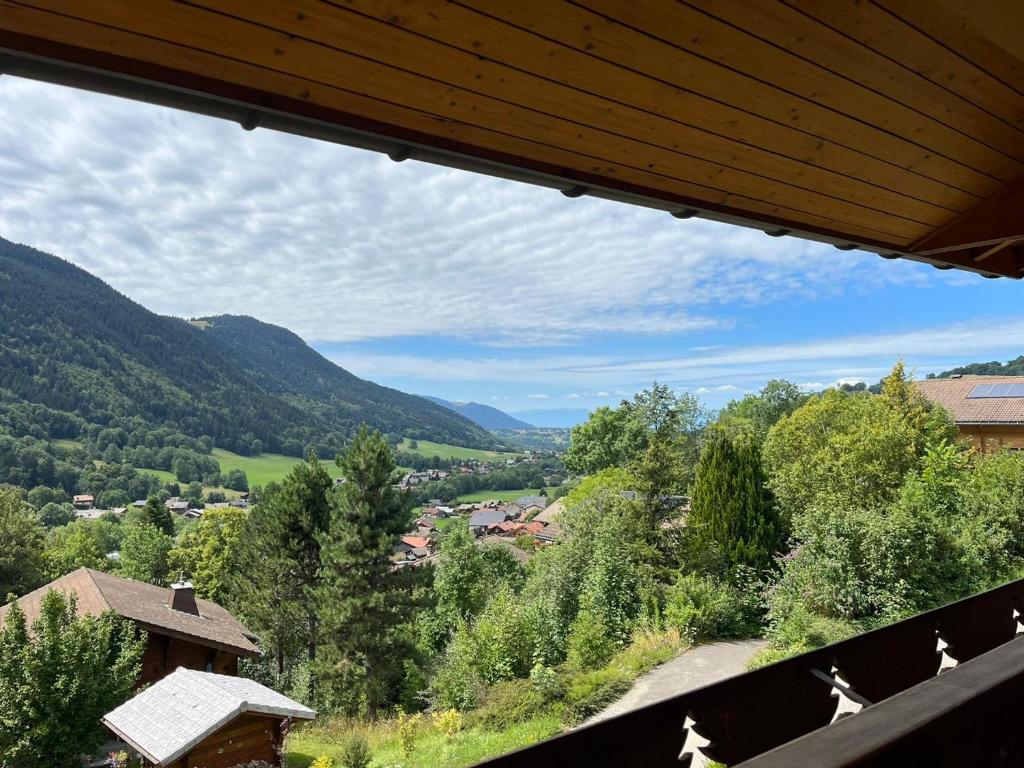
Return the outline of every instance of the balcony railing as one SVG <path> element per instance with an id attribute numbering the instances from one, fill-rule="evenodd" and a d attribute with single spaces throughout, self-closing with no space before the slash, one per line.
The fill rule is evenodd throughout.
<path id="1" fill-rule="evenodd" d="M 484 763 L 489 768 L 632 766 L 662 768 L 690 766 L 699 736 L 703 755 L 727 765 L 760 768 L 937 765 L 978 766 L 1023 765 L 1024 639 L 1014 642 L 1024 598 L 1024 579 L 902 621 L 568 733 Z M 858 715 L 837 718 L 838 711 L 861 709 Z"/>

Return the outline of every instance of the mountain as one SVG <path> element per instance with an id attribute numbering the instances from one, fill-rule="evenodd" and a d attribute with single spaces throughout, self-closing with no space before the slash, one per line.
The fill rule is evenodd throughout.
<path id="1" fill-rule="evenodd" d="M 326 421 L 350 425 L 350 432 L 364 421 L 387 433 L 473 447 L 490 447 L 494 439 L 468 419 L 457 415 L 429 399 L 405 393 L 361 379 L 322 356 L 291 331 L 244 316 L 221 315 L 199 318 L 205 333 L 212 337 L 226 356 L 237 366 L 247 372 L 262 389 Z"/>
<path id="2" fill-rule="evenodd" d="M 267 450 L 301 456 L 310 446 L 329 452 L 340 448 L 359 423 L 365 422 L 388 433 L 478 447 L 491 447 L 493 437 L 473 423 L 429 401 L 363 381 L 326 360 L 288 331 L 247 318 L 210 318 L 205 330 L 184 320 L 154 314 L 78 267 L 53 256 L 0 238 L 0 425 L 13 434 L 37 433 L 37 437 L 74 437 L 90 424 L 100 428 L 117 422 L 120 429 L 164 427 L 191 437 L 209 436 L 221 447 L 247 454 Z"/>
<path id="3" fill-rule="evenodd" d="M 493 407 L 473 402 L 454 402 L 431 396 L 424 396 L 424 398 L 460 414 L 482 427 L 489 430 L 511 429 L 530 429 L 533 425 L 517 419 L 502 411 Z"/>
<path id="4" fill-rule="evenodd" d="M 1024 375 L 1024 354 L 1016 359 L 1003 363 L 996 361 L 981 363 L 972 363 L 945 371 L 936 375 L 930 374 L 927 378 L 945 378 L 955 375 L 990 375 L 1019 376 Z"/>
<path id="5" fill-rule="evenodd" d="M 587 420 L 590 411 L 586 409 L 573 409 L 569 408 L 561 409 L 535 409 L 512 412 L 510 416 L 527 421 L 537 427 L 566 428 L 574 426 Z"/>

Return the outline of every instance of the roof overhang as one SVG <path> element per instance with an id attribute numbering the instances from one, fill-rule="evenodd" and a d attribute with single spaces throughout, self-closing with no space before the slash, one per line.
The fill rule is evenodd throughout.
<path id="1" fill-rule="evenodd" d="M 244 129 L 269 128 L 387 153 L 397 162 L 411 158 L 546 186 L 571 197 L 590 195 L 663 210 L 681 218 L 700 217 L 759 228 L 773 236 L 791 235 L 992 276 L 1021 277 L 1024 266 L 1024 30 L 1024 15 L 995 2 L 886 0 L 859 4 L 786 2 L 750 4 L 703 0 L 676 3 L 587 0 L 556 5 L 479 0 L 463 4 L 438 0 L 250 3 L 243 0 L 158 1 L 142 4 L 53 0 L 0 0 L 0 70 L 13 74 L 110 93 L 237 121 Z"/>

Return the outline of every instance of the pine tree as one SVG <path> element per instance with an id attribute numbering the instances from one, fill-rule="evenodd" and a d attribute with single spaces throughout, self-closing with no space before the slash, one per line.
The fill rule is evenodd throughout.
<path id="1" fill-rule="evenodd" d="M 734 443 L 721 433 L 712 436 L 704 448 L 697 469 L 688 524 L 700 546 L 716 546 L 731 566 L 745 565 L 760 569 L 768 567 L 782 542 L 783 526 L 771 493 L 766 484 L 758 450 L 750 441 L 742 440 Z"/>
<path id="2" fill-rule="evenodd" d="M 280 484 L 272 484 L 266 488 L 260 501 L 251 512 L 241 539 L 232 587 L 235 601 L 244 617 L 266 635 L 277 657 L 279 674 L 284 672 L 285 659 L 299 645 L 305 645 L 309 662 L 315 660 L 318 641 L 318 622 L 315 593 L 320 584 L 321 540 L 330 526 L 333 481 L 316 456 L 311 454 L 305 462 L 296 465 Z"/>
<path id="3" fill-rule="evenodd" d="M 347 480 L 336 498 L 330 530 L 321 535 L 324 582 L 319 591 L 325 653 L 320 668 L 325 676 L 357 687 L 365 700 L 369 718 L 373 719 L 402 672 L 402 661 L 411 648 L 405 625 L 412 619 L 413 591 L 418 581 L 417 569 L 392 570 L 390 556 L 412 519 L 406 498 L 393 487 L 396 465 L 389 446 L 379 432 L 371 433 L 363 425 L 339 463 Z"/>
<path id="4" fill-rule="evenodd" d="M 160 500 L 160 498 L 154 495 L 148 498 L 145 505 L 142 510 L 141 520 L 153 526 L 168 536 L 174 536 L 174 524 L 173 519 L 169 510 Z"/>

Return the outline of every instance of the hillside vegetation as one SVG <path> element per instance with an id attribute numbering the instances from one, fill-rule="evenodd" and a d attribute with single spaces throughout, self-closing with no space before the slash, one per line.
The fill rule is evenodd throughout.
<path id="1" fill-rule="evenodd" d="M 217 446 L 249 456 L 266 451 L 300 457 L 312 448 L 325 457 L 340 451 L 361 422 L 387 433 L 447 441 L 483 448 L 494 445 L 489 434 L 468 420 L 434 403 L 359 379 L 319 355 L 293 333 L 249 318 L 211 317 L 205 331 L 180 319 L 155 315 L 80 268 L 53 256 L 0 239 L 0 429 L 16 437 L 27 434 L 58 439 L 79 438 L 89 425 L 116 426 L 129 432 L 160 427 L 194 439 L 206 436 Z"/>

